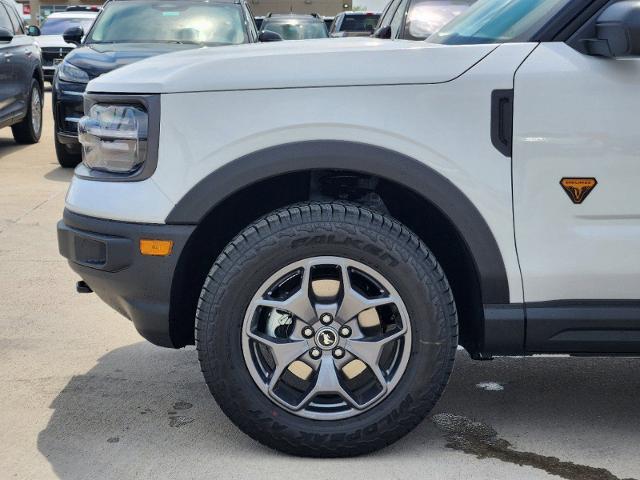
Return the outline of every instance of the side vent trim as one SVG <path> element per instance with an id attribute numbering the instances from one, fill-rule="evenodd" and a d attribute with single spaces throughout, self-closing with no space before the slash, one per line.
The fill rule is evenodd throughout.
<path id="1" fill-rule="evenodd" d="M 513 90 L 495 90 L 492 92 L 491 105 L 491 141 L 495 148 L 506 157 L 512 157 L 513 125 L 513 101 L 514 97 Z"/>

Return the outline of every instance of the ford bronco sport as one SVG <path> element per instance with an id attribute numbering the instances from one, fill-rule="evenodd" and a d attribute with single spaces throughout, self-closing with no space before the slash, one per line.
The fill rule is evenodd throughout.
<path id="1" fill-rule="evenodd" d="M 176 348 L 195 343 L 207 385 L 224 412 L 245 432 L 268 446 L 300 456 L 347 456 L 373 451 L 398 440 L 423 420 L 445 388 L 459 343 L 474 359 L 542 353 L 593 355 L 637 355 L 640 351 L 640 204 L 637 200 L 640 141 L 635 113 L 640 111 L 640 1 L 574 0 L 481 0 L 423 43 L 360 38 L 274 43 L 187 51 L 142 61 L 92 80 L 85 95 L 85 115 L 78 124 L 84 159 L 75 172 L 58 229 L 60 250 L 80 277 L 79 291 L 92 291 L 133 322 L 140 333 L 154 344 Z"/>

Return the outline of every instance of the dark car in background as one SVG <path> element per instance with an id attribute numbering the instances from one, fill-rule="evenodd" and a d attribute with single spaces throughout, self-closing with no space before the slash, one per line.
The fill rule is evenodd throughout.
<path id="1" fill-rule="evenodd" d="M 26 27 L 12 3 L 0 0 L 0 128 L 11 126 L 13 135 L 16 142 L 25 144 L 38 142 L 41 136 L 42 126 L 43 77 L 41 65 L 41 52 L 33 37 L 39 35 L 39 29 L 35 27 Z"/>
<path id="2" fill-rule="evenodd" d="M 334 19 L 329 28 L 330 37 L 370 36 L 373 33 L 377 26 L 380 17 L 380 13 L 370 12 L 340 12 Z"/>
<path id="3" fill-rule="evenodd" d="M 385 8 L 373 36 L 380 38 L 389 39 L 424 40 L 469 8 L 476 0 L 392 0 Z"/>
<path id="4" fill-rule="evenodd" d="M 328 31 L 329 31 L 332 24 L 335 18 L 336 17 L 328 16 L 322 16 L 323 20 Z"/>
<path id="5" fill-rule="evenodd" d="M 89 31 L 98 13 L 97 11 L 83 10 L 71 10 L 63 12 L 57 12 L 48 16 L 41 26 L 41 34 L 38 38 L 37 42 L 42 51 L 43 70 L 45 81 L 52 82 L 56 67 L 76 45 L 65 42 L 63 38 L 63 33 L 71 27 L 80 26 L 85 33 Z"/>
<path id="6" fill-rule="evenodd" d="M 270 14 L 264 17 L 260 30 L 261 32 L 272 32 L 277 34 L 284 40 L 299 40 L 323 38 L 328 38 L 328 31 L 325 23 L 322 17 L 317 14 Z"/>
<path id="7" fill-rule="evenodd" d="M 77 136 L 77 124 L 83 114 L 83 94 L 87 84 L 90 80 L 115 69 L 152 56 L 188 49 L 258 42 L 258 32 L 252 17 L 244 0 L 182 0 L 178 1 L 162 0 L 111 0 L 106 4 L 91 29 L 80 43 L 85 33 L 81 27 L 74 27 L 64 33 L 65 40 L 80 45 L 67 55 L 56 71 L 52 88 L 56 155 L 62 167 L 75 167 L 81 160 L 81 151 Z"/>

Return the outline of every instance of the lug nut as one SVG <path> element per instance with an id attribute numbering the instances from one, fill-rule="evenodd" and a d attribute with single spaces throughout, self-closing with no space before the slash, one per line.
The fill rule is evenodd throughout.
<path id="1" fill-rule="evenodd" d="M 312 359 L 319 359 L 322 354 L 321 350 L 317 348 L 313 347 L 309 352 L 309 356 L 310 355 Z"/>
<path id="2" fill-rule="evenodd" d="M 344 327 L 341 327 L 339 332 L 342 337 L 348 337 L 350 336 L 352 332 L 350 327 L 346 326 L 342 326 Z"/>
<path id="3" fill-rule="evenodd" d="M 339 347 L 333 350 L 333 356 L 337 359 L 344 357 L 345 353 L 344 349 Z"/>
<path id="4" fill-rule="evenodd" d="M 320 322 L 325 325 L 329 325 L 333 320 L 333 319 L 332 315 L 328 313 L 325 313 L 320 316 Z"/>
<path id="5" fill-rule="evenodd" d="M 302 331 L 302 335 L 306 338 L 310 338 L 314 336 L 314 330 L 310 327 L 304 327 Z"/>

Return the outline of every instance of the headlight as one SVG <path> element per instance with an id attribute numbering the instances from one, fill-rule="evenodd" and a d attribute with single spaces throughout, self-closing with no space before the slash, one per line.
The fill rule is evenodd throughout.
<path id="1" fill-rule="evenodd" d="M 64 81 L 78 83 L 88 83 L 90 79 L 87 73 L 81 69 L 69 63 L 70 62 L 63 61 L 58 67 L 57 71 L 59 79 Z"/>
<path id="2" fill-rule="evenodd" d="M 78 124 L 79 141 L 82 143 L 83 163 L 91 169 L 117 173 L 131 173 L 138 169 L 145 160 L 147 155 L 148 121 L 148 114 L 141 106 L 123 105 L 107 105 L 95 104 L 90 109 L 88 115 L 81 118 Z"/>

